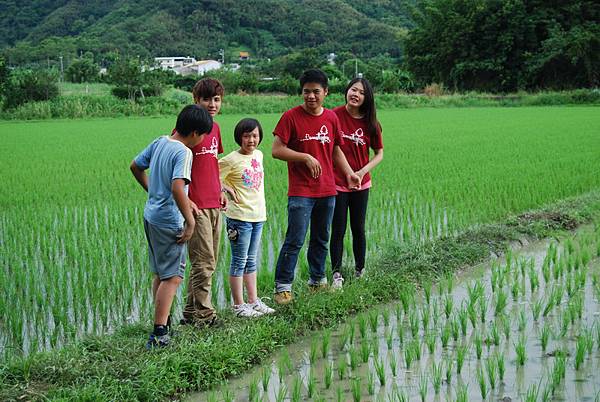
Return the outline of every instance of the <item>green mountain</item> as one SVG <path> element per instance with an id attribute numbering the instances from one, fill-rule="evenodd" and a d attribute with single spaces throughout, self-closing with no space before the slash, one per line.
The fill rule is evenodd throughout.
<path id="1" fill-rule="evenodd" d="M 362 57 L 371 57 L 386 53 L 393 57 L 402 57 L 401 40 L 412 25 L 406 0 L 378 0 L 365 2 L 361 0 L 253 0 L 245 1 L 223 0 L 123 0 L 117 1 L 95 0 L 35 0 L 26 3 L 14 0 L 0 0 L 0 49 L 10 64 L 18 64 L 54 62 L 61 56 L 68 60 L 86 52 L 91 52 L 97 61 L 113 59 L 117 54 L 145 58 L 176 55 L 189 55 L 198 58 L 217 58 L 219 49 L 249 49 L 252 55 L 262 57 L 276 57 L 297 49 L 314 48 L 323 53 L 347 51 Z"/>

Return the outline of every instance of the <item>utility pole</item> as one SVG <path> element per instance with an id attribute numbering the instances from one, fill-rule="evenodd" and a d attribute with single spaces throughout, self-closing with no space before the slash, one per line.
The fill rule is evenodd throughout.
<path id="1" fill-rule="evenodd" d="M 60 81 L 63 82 L 64 78 L 64 71 L 63 60 L 63 56 L 61 55 L 59 56 L 60 62 L 61 73 L 60 76 Z"/>
<path id="2" fill-rule="evenodd" d="M 219 49 L 219 54 L 221 57 L 221 62 L 223 66 L 225 63 L 225 53 L 224 49 Z"/>

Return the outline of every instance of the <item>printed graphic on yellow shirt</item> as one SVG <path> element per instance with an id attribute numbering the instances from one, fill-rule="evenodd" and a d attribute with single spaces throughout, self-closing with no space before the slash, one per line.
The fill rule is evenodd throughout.
<path id="1" fill-rule="evenodd" d="M 261 165 L 259 161 L 253 158 L 251 162 L 251 169 L 247 168 L 242 172 L 242 179 L 244 186 L 253 189 L 259 189 L 262 183 L 263 177 L 263 173 Z"/>

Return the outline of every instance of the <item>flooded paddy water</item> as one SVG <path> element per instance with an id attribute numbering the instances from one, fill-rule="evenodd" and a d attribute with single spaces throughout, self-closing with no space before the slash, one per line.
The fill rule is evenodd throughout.
<path id="1" fill-rule="evenodd" d="M 191 395 L 188 400 L 263 401 L 336 400 L 345 401 L 465 401 L 469 400 L 510 401 L 600 401 L 600 229 L 587 227 L 568 237 L 533 243 L 460 273 L 442 279 L 434 285 L 425 283 L 422 290 L 399 295 L 400 303 L 375 307 L 370 311 L 351 318 L 338 328 L 314 333 L 295 344 L 286 346 L 265 365 L 253 368 L 243 376 L 207 393 Z"/>

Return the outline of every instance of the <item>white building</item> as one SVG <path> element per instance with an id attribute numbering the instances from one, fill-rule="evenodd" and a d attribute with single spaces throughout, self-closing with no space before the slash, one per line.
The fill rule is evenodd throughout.
<path id="1" fill-rule="evenodd" d="M 194 63 L 197 61 L 192 57 L 184 57 L 181 56 L 177 57 L 155 57 L 155 64 L 159 66 L 164 70 L 169 69 L 173 69 L 177 67 L 181 67 L 188 64 Z"/>
<path id="2" fill-rule="evenodd" d="M 219 69 L 222 67 L 222 63 L 215 60 L 202 60 L 198 61 L 191 57 L 155 57 L 155 63 L 164 70 L 170 69 L 179 75 L 202 75 L 208 71 Z"/>

